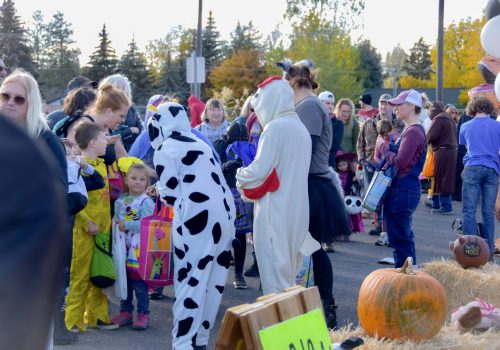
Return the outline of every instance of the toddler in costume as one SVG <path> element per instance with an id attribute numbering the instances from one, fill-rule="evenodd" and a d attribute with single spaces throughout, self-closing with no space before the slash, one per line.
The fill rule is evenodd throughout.
<path id="1" fill-rule="evenodd" d="M 101 289 L 90 283 L 90 273 L 94 244 L 94 238 L 98 233 L 110 235 L 111 224 L 109 191 L 106 166 L 100 157 L 104 155 L 108 144 L 108 139 L 100 125 L 89 121 L 82 123 L 75 127 L 75 139 L 86 162 L 93 167 L 101 175 L 105 182 L 105 187 L 91 191 L 87 187 L 88 193 L 88 201 L 86 207 L 76 215 L 73 233 L 73 244 L 70 274 L 70 285 L 66 300 L 66 306 L 65 323 L 67 328 L 77 332 L 86 330 L 84 319 L 89 325 L 103 329 L 115 329 L 119 327 L 109 321 L 108 314 L 108 299 Z"/>
<path id="2" fill-rule="evenodd" d="M 150 322 L 149 315 L 149 302 L 148 287 L 147 283 L 140 279 L 137 273 L 139 265 L 138 260 L 140 248 L 140 226 L 142 218 L 152 215 L 154 210 L 154 202 L 145 192 L 149 186 L 150 180 L 153 170 L 145 166 L 139 159 L 132 157 L 119 158 L 119 165 L 121 172 L 126 174 L 124 178 L 125 188 L 125 192 L 115 201 L 114 208 L 114 222 L 118 227 L 119 230 L 125 232 L 125 238 L 127 250 L 127 298 L 121 302 L 119 314 L 112 318 L 112 322 L 121 326 L 128 324 L 133 323 L 133 328 L 139 330 L 144 330 L 148 328 Z M 133 322 L 133 297 L 134 291 L 137 302 L 137 319 Z"/>
<path id="3" fill-rule="evenodd" d="M 345 196 L 358 196 L 360 187 L 358 179 L 357 179 L 353 170 L 352 160 L 356 157 L 356 153 L 346 153 L 342 151 L 338 151 L 336 156 L 337 164 L 337 170 L 344 193 Z M 364 227 L 362 215 L 362 212 L 355 214 L 348 214 L 349 224 L 351 230 L 355 233 L 360 233 L 364 232 Z"/>

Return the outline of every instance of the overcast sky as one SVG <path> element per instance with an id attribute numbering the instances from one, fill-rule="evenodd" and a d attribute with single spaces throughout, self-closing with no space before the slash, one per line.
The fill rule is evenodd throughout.
<path id="1" fill-rule="evenodd" d="M 80 60 L 81 65 L 85 65 L 90 54 L 98 43 L 98 34 L 105 22 L 112 44 L 120 56 L 134 35 L 141 50 L 145 48 L 147 41 L 164 37 L 165 33 L 173 26 L 180 25 L 187 27 L 197 27 L 198 0 L 184 0 L 178 1 L 168 0 L 160 1 L 144 0 L 140 1 L 94 0 L 77 1 L 57 0 L 14 0 L 19 14 L 25 22 L 30 22 L 32 13 L 39 8 L 47 21 L 58 10 L 64 13 L 66 19 L 73 24 L 74 37 L 82 53 Z M 360 35 L 370 40 L 384 58 L 386 53 L 399 43 L 407 51 L 422 36 L 429 44 L 435 43 L 437 36 L 438 8 L 438 0 L 365 0 L 366 7 L 363 16 L 363 27 L 355 33 L 358 39 Z M 289 28 L 283 21 L 283 16 L 286 6 L 286 0 L 203 0 L 204 24 L 211 9 L 219 31 L 224 39 L 229 39 L 229 34 L 235 27 L 238 19 L 242 24 L 252 20 L 255 26 L 266 36 L 281 23 L 283 29 Z M 488 0 L 445 0 L 445 26 L 452 22 L 469 17 L 480 18 Z"/>

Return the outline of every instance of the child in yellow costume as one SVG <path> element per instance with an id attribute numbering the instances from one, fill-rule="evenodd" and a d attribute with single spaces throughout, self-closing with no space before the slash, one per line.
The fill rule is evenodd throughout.
<path id="1" fill-rule="evenodd" d="M 75 139 L 85 159 L 105 180 L 105 188 L 89 191 L 87 206 L 80 212 L 76 216 L 73 233 L 73 247 L 70 274 L 70 285 L 66 300 L 66 306 L 65 323 L 67 328 L 71 330 L 75 327 L 82 332 L 86 330 L 86 323 L 93 327 L 104 329 L 117 329 L 117 325 L 112 324 L 108 317 L 108 299 L 101 289 L 91 284 L 90 279 L 90 272 L 94 243 L 94 236 L 99 232 L 110 233 L 111 224 L 109 190 L 106 167 L 103 160 L 97 157 L 104 155 L 108 141 L 103 129 L 96 123 L 86 122 L 77 126 L 75 132 Z"/>

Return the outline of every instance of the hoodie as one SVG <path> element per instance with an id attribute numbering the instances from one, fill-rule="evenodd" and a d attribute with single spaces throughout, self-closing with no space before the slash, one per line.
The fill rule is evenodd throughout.
<path id="1" fill-rule="evenodd" d="M 202 123 L 201 116 L 205 108 L 205 104 L 195 96 L 191 95 L 188 99 L 188 107 L 190 112 L 191 122 L 191 127 L 195 127 Z"/>

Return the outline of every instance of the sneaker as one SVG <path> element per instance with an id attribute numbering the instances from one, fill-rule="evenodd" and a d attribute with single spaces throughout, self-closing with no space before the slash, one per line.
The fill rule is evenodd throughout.
<path id="1" fill-rule="evenodd" d="M 386 232 L 381 232 L 379 239 L 375 242 L 375 245 L 378 246 L 386 246 L 388 245 L 388 241 L 387 234 Z"/>
<path id="2" fill-rule="evenodd" d="M 129 312 L 125 311 L 121 311 L 118 315 L 114 316 L 111 320 L 112 323 L 117 325 L 122 326 L 129 324 L 133 322 L 133 315 Z"/>
<path id="3" fill-rule="evenodd" d="M 242 274 L 235 274 L 235 278 L 233 284 L 235 289 L 246 289 L 247 287 L 246 281 L 245 280 Z"/>
<path id="4" fill-rule="evenodd" d="M 382 230 L 382 228 L 381 227 L 377 227 L 374 229 L 370 230 L 368 234 L 371 235 L 375 236 L 379 236 L 381 234 Z"/>
<path id="5" fill-rule="evenodd" d="M 446 210 L 442 208 L 438 208 L 440 209 L 432 209 L 431 212 L 432 214 L 443 215 L 453 215 L 453 210 Z"/>
<path id="6" fill-rule="evenodd" d="M 331 253 L 335 252 L 335 250 L 333 244 L 334 243 L 322 243 L 322 248 L 325 252 L 329 252 Z"/>
<path id="7" fill-rule="evenodd" d="M 163 287 L 155 287 L 151 289 L 149 293 L 149 298 L 152 300 L 156 300 L 163 299 L 164 295 L 163 294 Z"/>
<path id="8" fill-rule="evenodd" d="M 258 266 L 255 260 L 254 262 L 250 268 L 249 268 L 244 272 L 244 276 L 251 277 L 258 277 L 260 276 Z"/>
<path id="9" fill-rule="evenodd" d="M 107 323 L 97 319 L 96 328 L 103 330 L 114 330 L 119 328 L 119 325 L 111 322 Z"/>
<path id="10" fill-rule="evenodd" d="M 437 209 L 439 208 L 435 206 L 433 201 L 432 199 L 428 200 L 430 199 L 426 200 L 425 199 L 424 204 L 425 206 L 431 209 Z"/>
<path id="11" fill-rule="evenodd" d="M 133 324 L 133 328 L 137 330 L 145 330 L 149 327 L 150 321 L 149 315 L 147 314 L 138 313 L 135 321 Z"/>

